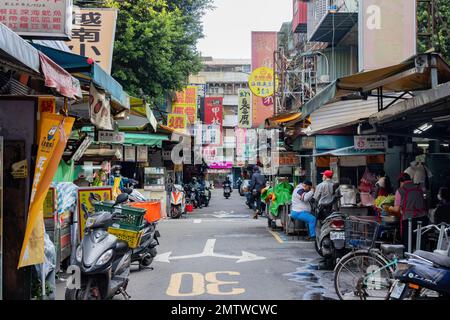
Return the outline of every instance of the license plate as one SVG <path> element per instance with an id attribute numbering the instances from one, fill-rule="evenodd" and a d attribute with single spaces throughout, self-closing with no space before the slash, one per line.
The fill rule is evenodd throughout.
<path id="1" fill-rule="evenodd" d="M 396 282 L 393 289 L 391 294 L 390 297 L 395 299 L 399 299 L 401 296 L 404 290 L 406 285 L 402 283 L 398 282 Z"/>
<path id="2" fill-rule="evenodd" d="M 330 235 L 331 240 L 345 240 L 345 232 L 331 232 Z"/>

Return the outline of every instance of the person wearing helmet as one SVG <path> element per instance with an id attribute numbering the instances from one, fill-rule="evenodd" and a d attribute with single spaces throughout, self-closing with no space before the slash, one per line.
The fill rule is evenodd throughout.
<path id="1" fill-rule="evenodd" d="M 255 212 L 253 218 L 253 219 L 257 219 L 261 211 L 261 191 L 266 185 L 266 179 L 264 175 L 262 175 L 258 166 L 254 166 L 250 185 L 249 190 L 251 193 L 251 201 L 252 205 L 256 200 L 256 204 L 253 207 L 253 208 Z"/>

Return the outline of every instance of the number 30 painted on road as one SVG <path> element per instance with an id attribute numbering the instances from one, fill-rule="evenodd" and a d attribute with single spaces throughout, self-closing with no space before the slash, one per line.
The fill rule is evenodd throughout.
<path id="1" fill-rule="evenodd" d="M 237 276 L 241 273 L 230 271 L 223 271 L 219 272 L 210 272 L 205 274 L 188 272 L 176 273 L 172 275 L 166 294 L 170 296 L 179 297 L 198 296 L 207 293 L 211 295 L 238 295 L 245 292 L 245 288 L 231 288 L 231 291 L 221 291 L 219 286 L 238 284 L 240 283 L 236 281 L 222 281 L 217 279 L 217 274 L 226 274 L 232 276 Z M 182 293 L 180 292 L 184 275 L 185 276 L 192 276 L 192 289 L 190 292 Z M 205 287 L 205 282 L 207 283 Z"/>

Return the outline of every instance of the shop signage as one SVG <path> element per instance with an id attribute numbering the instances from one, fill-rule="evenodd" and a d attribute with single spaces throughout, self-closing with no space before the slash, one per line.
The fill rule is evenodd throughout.
<path id="1" fill-rule="evenodd" d="M 265 67 L 260 67 L 253 71 L 250 76 L 248 82 L 249 87 L 252 93 L 256 96 L 260 97 L 265 98 L 274 94 L 274 82 L 273 84 L 274 77 L 274 73 L 273 68 Z"/>
<path id="2" fill-rule="evenodd" d="M 182 91 L 176 92 L 176 96 L 173 102 L 172 107 L 172 113 L 175 114 L 186 115 L 189 124 L 194 124 L 197 119 L 197 113 L 198 91 L 198 86 L 188 86 Z"/>
<path id="3" fill-rule="evenodd" d="M 137 162 L 147 162 L 148 160 L 148 146 L 137 146 Z"/>
<path id="4" fill-rule="evenodd" d="M 238 100 L 238 127 L 241 128 L 251 128 L 252 124 L 252 120 L 251 97 L 251 91 L 247 89 L 239 89 L 238 92 L 239 99 Z"/>
<path id="5" fill-rule="evenodd" d="M 111 8 L 77 8 L 73 13 L 73 20 L 72 39 L 68 44 L 69 48 L 74 52 L 82 56 L 89 57 L 99 64 L 101 68 L 109 74 L 111 73 L 111 68 L 114 42 L 116 27 L 117 9 Z"/>
<path id="6" fill-rule="evenodd" d="M 39 96 L 38 99 L 38 111 L 41 112 L 56 113 L 56 102 L 55 97 L 51 96 Z"/>
<path id="7" fill-rule="evenodd" d="M 377 135 L 370 135 L 366 136 L 355 136 L 354 139 L 354 145 L 355 149 L 359 150 L 376 149 L 387 149 L 388 145 L 388 138 L 387 136 Z"/>
<path id="8" fill-rule="evenodd" d="M 187 118 L 185 114 L 177 114 L 171 113 L 173 114 L 168 114 L 167 122 L 167 126 L 173 129 L 177 129 L 184 130 L 187 128 Z"/>
<path id="9" fill-rule="evenodd" d="M 112 201 L 112 187 L 79 187 L 78 190 L 78 218 L 79 224 L 80 240 L 84 234 L 84 228 L 86 221 L 94 212 L 94 204 L 98 201 Z"/>
<path id="10" fill-rule="evenodd" d="M 214 145 L 218 146 L 222 145 L 223 141 L 222 133 L 223 121 L 223 97 L 206 97 L 205 100 L 205 114 L 204 123 L 207 125 L 203 127 L 203 137 L 205 137 L 205 141 L 202 142 L 205 144 Z"/>
<path id="11" fill-rule="evenodd" d="M 109 131 L 105 131 L 101 130 L 99 131 L 98 132 L 98 142 L 105 143 L 116 143 L 121 144 L 125 142 L 125 133 L 121 132 Z"/>
<path id="12" fill-rule="evenodd" d="M 262 67 L 267 67 L 273 70 L 274 64 L 273 54 L 277 49 L 277 32 L 252 32 L 251 39 L 252 37 L 252 70 Z M 253 97 L 252 102 L 252 127 L 259 127 L 268 118 L 272 117 L 274 112 L 274 107 L 273 100 L 257 97 Z"/>
<path id="13" fill-rule="evenodd" d="M 301 139 L 301 143 L 302 149 L 311 149 L 311 150 L 315 148 L 315 137 L 302 137 Z"/>
<path id="14" fill-rule="evenodd" d="M 135 146 L 125 146 L 124 149 L 124 161 L 127 162 L 136 162 L 136 150 Z"/>
<path id="15" fill-rule="evenodd" d="M 2 23 L 21 36 L 26 37 L 45 39 L 49 39 L 70 40 L 72 25 L 72 0 L 0 0 L 0 23 Z"/>

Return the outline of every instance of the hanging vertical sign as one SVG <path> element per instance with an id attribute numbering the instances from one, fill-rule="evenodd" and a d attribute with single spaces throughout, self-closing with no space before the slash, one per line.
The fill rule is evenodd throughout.
<path id="1" fill-rule="evenodd" d="M 251 98 L 251 94 L 250 90 L 246 89 L 239 89 L 238 94 L 239 99 L 238 102 L 238 127 L 241 128 L 251 128 L 252 124 L 252 119 Z"/>
<path id="2" fill-rule="evenodd" d="M 111 113 L 109 100 L 106 97 L 106 93 L 102 90 L 98 89 L 91 83 L 90 89 L 89 100 L 89 105 L 90 117 L 91 123 L 95 125 L 99 129 L 109 130 L 113 130 Z"/>
<path id="3" fill-rule="evenodd" d="M 111 8 L 77 8 L 73 13 L 73 20 L 72 39 L 68 44 L 69 48 L 77 54 L 91 58 L 97 62 L 103 70 L 110 74 L 112 61 L 114 41 L 116 28 L 117 9 Z"/>
<path id="4" fill-rule="evenodd" d="M 277 32 L 252 32 L 252 69 L 253 71 L 261 67 L 267 67 L 273 70 L 274 66 L 274 53 L 277 49 Z M 271 96 L 261 97 L 254 96 L 252 100 L 252 117 L 253 115 L 252 127 L 259 127 L 267 119 L 274 115 L 274 101 Z"/>
<path id="5" fill-rule="evenodd" d="M 173 102 L 172 107 L 172 114 L 186 114 L 187 118 L 189 124 L 194 124 L 197 119 L 197 110 L 198 90 L 198 86 L 188 86 L 182 91 L 176 92 L 176 96 Z"/>
<path id="6" fill-rule="evenodd" d="M 222 135 L 223 119 L 223 97 L 206 97 L 205 100 L 205 111 L 204 122 L 208 128 L 206 133 L 208 138 L 205 144 L 216 145 L 222 145 L 223 139 Z"/>

